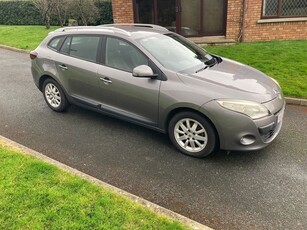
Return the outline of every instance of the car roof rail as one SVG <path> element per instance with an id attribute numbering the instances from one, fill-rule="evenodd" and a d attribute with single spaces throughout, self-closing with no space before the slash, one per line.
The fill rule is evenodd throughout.
<path id="1" fill-rule="evenodd" d="M 89 29 L 97 28 L 94 26 L 74 26 L 70 27 L 66 27 L 60 28 L 54 31 L 57 32 L 63 32 L 71 30 L 76 30 Z"/>
<path id="2" fill-rule="evenodd" d="M 115 32 L 117 32 L 125 35 L 130 36 L 131 34 L 125 30 L 120 28 L 109 26 L 105 26 L 99 25 L 95 27 L 101 29 L 105 29 L 109 28 L 111 29 Z"/>
<path id="3" fill-rule="evenodd" d="M 120 23 L 118 24 L 111 24 L 99 25 L 102 27 L 114 27 L 116 28 L 118 26 L 126 26 L 137 27 L 146 28 L 150 28 L 162 31 L 170 31 L 164 27 L 158 25 L 150 24 L 134 23 Z"/>
<path id="4" fill-rule="evenodd" d="M 111 28 L 111 27 L 109 28 L 101 26 L 76 26 L 72 27 L 68 27 L 60 28 L 52 32 L 60 32 L 71 31 L 76 30 L 74 31 L 90 29 L 99 30 L 107 30 L 111 32 L 116 32 L 121 33 L 128 36 L 130 35 L 130 33 L 123 29 L 117 28 L 115 27 Z"/>

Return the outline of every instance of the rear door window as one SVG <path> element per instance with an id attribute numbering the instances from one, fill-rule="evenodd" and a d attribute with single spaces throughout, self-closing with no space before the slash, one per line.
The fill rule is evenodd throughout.
<path id="1" fill-rule="evenodd" d="M 61 51 L 62 53 L 70 55 L 70 56 L 82 59 L 93 62 L 96 62 L 97 58 L 98 49 L 100 42 L 100 36 L 94 36 L 88 35 L 90 36 L 80 35 L 76 35 L 78 36 L 67 37 L 64 42 L 62 46 Z"/>

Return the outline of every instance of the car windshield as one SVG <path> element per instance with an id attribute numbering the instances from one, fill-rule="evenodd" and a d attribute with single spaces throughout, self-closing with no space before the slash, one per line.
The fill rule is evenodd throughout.
<path id="1" fill-rule="evenodd" d="M 204 50 L 199 47 L 193 43 L 175 34 L 159 34 L 153 36 L 140 39 L 139 43 L 157 59 L 164 67 L 177 72 L 185 72 L 185 70 L 189 70 L 194 68 L 198 69 L 206 66 L 205 64 L 209 63 L 214 58 Z"/>

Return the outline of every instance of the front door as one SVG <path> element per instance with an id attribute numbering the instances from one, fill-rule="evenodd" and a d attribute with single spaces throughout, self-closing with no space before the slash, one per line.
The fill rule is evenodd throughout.
<path id="1" fill-rule="evenodd" d="M 172 31 L 187 37 L 207 36 L 216 35 L 226 35 L 227 0 L 154 0 L 134 0 L 134 8 L 135 22 L 151 24 L 157 24 L 165 27 Z"/>
<path id="2" fill-rule="evenodd" d="M 179 32 L 184 36 L 203 36 L 222 35 L 226 35 L 226 26 L 227 4 L 227 0 L 179 0 L 178 4 L 180 15 L 179 13 L 180 28 L 178 28 Z"/>
<path id="3" fill-rule="evenodd" d="M 132 77 L 132 71 L 136 66 L 143 65 L 149 65 L 149 60 L 142 52 L 133 45 L 122 39 L 114 37 L 107 37 L 105 48 L 106 52 L 105 57 L 105 65 L 101 65 L 98 69 L 98 73 L 100 81 L 100 97 L 101 109 L 123 117 L 132 121 L 141 122 L 152 126 L 156 126 L 158 122 L 158 114 L 159 92 L 161 81 L 156 79 Z"/>

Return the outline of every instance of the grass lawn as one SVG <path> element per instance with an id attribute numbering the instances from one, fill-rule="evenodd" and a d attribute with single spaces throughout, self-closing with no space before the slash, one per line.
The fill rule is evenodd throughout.
<path id="1" fill-rule="evenodd" d="M 206 46 L 205 49 L 212 53 L 214 53 L 247 64 L 256 68 L 277 80 L 280 84 L 285 95 L 288 96 L 303 98 L 307 98 L 307 40 L 305 41 L 275 41 L 267 42 L 245 43 L 241 43 L 237 45 L 229 46 Z"/>
<path id="2" fill-rule="evenodd" d="M 40 43 L 48 34 L 50 32 L 60 27 L 58 27 L 52 26 L 48 31 L 44 26 L 14 26 L 0 25 L 0 44 L 1 44 L 22 49 L 27 50 L 34 50 Z"/>
<path id="3" fill-rule="evenodd" d="M 305 41 L 274 41 L 268 42 L 242 43 L 232 46 L 208 46 L 204 48 L 210 52 L 242 62 L 258 69 L 277 80 L 280 84 L 285 95 L 300 98 L 307 98 L 307 40 Z M 0 26 L 0 44 L 11 46 L 27 50 L 31 50 L 35 49 L 47 34 L 58 27 L 53 27 L 49 30 L 46 30 L 44 26 L 4 26 Z"/>
<path id="4" fill-rule="evenodd" d="M 157 215 L 143 207 L 135 203 L 120 196 L 63 171 L 50 164 L 44 163 L 30 156 L 25 155 L 5 147 L 0 142 L 0 229 L 134 229 L 187 229 L 178 223 Z"/>

